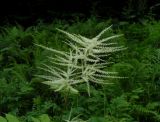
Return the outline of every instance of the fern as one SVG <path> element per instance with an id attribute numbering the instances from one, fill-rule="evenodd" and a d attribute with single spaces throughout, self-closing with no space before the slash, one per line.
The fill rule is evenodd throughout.
<path id="1" fill-rule="evenodd" d="M 104 69 L 109 62 L 103 60 L 104 57 L 114 52 L 120 51 L 126 49 L 125 47 L 121 46 L 113 46 L 117 44 L 118 43 L 111 43 L 110 40 L 111 40 L 119 37 L 123 35 L 116 35 L 101 39 L 100 39 L 103 34 L 110 29 L 111 29 L 111 25 L 110 27 L 106 28 L 95 37 L 91 39 L 85 37 L 77 34 L 71 34 L 65 31 L 58 29 L 56 29 L 67 36 L 72 40 L 64 42 L 67 44 L 71 47 L 70 52 L 66 52 L 60 51 L 41 45 L 36 44 L 36 45 L 52 52 L 57 55 L 54 56 L 56 57 L 49 57 L 50 62 L 53 64 L 49 65 L 44 63 L 44 67 L 40 67 L 40 70 L 41 69 L 51 74 L 49 75 L 37 75 L 37 76 L 47 80 L 42 83 L 49 85 L 53 90 L 57 91 L 65 91 L 77 94 L 79 92 L 75 87 L 76 84 L 82 83 L 86 83 L 88 93 L 90 96 L 90 82 L 101 84 L 110 84 L 109 82 L 105 82 L 107 77 L 108 78 L 122 78 L 116 76 L 117 72 L 111 72 L 102 70 Z M 56 65 L 55 67 L 51 66 Z"/>

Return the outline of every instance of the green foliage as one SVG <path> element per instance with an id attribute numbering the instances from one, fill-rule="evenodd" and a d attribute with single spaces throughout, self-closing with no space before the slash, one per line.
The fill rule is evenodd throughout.
<path id="1" fill-rule="evenodd" d="M 1 116 L 0 118 L 1 122 L 19 122 L 18 118 L 10 114 L 6 114 L 6 118 L 5 118 Z"/>
<path id="2" fill-rule="evenodd" d="M 0 116 L 0 121 L 2 122 L 6 122 L 8 121 L 4 118 Z"/>
<path id="3" fill-rule="evenodd" d="M 38 117 L 40 118 L 36 118 L 32 117 L 32 121 L 35 122 L 51 122 L 50 117 L 49 119 L 48 115 L 44 114 L 40 116 Z"/>
<path id="4" fill-rule="evenodd" d="M 48 71 L 52 71 L 58 72 L 56 68 L 61 69 L 61 75 L 65 75 L 67 67 L 51 63 L 53 61 L 57 63 L 57 60 L 64 63 L 64 58 L 66 66 L 67 59 L 75 54 L 77 47 L 81 47 L 83 49 L 84 40 L 90 40 L 105 27 L 112 24 L 112 20 L 109 20 L 101 22 L 95 18 L 93 18 L 84 22 L 68 23 L 64 21 L 56 21 L 49 25 L 41 23 L 36 26 L 25 29 L 19 26 L 2 28 L 0 36 L 0 122 L 10 121 L 7 118 L 22 122 L 44 121 L 63 122 L 67 121 L 70 122 L 138 122 L 160 122 L 160 105 L 159 101 L 160 97 L 160 47 L 159 45 L 160 21 L 145 21 L 141 24 L 137 23 L 130 24 L 127 22 L 120 22 L 113 26 L 112 30 L 106 31 L 99 40 L 105 39 L 107 37 L 113 37 L 122 33 L 125 35 L 123 37 L 113 38 L 118 45 L 125 45 L 129 48 L 121 52 L 115 52 L 102 59 L 102 60 L 110 62 L 116 62 L 113 64 L 108 64 L 100 70 L 106 72 L 118 72 L 118 74 L 114 74 L 114 76 L 125 77 L 129 78 L 121 78 L 115 79 L 109 78 L 96 77 L 96 79 L 103 80 L 103 83 L 115 83 L 111 85 L 105 85 L 89 81 L 90 89 L 90 98 L 86 91 L 87 86 L 86 82 L 70 85 L 81 93 L 77 95 L 72 95 L 67 92 L 61 94 L 52 90 L 47 85 L 43 85 L 44 79 L 35 77 L 35 75 L 40 74 L 47 76 L 52 75 L 48 72 L 44 72 L 44 70 L 39 70 L 38 66 Z M 54 50 L 52 54 L 49 50 L 44 50 L 34 45 L 35 44 L 44 45 L 50 49 Z M 74 40 L 68 40 L 65 35 L 70 38 L 73 37 L 78 39 L 82 38 L 84 39 L 77 42 Z M 94 62 L 89 62 L 88 60 L 87 65 L 94 66 Z M 81 70 L 77 68 L 74 74 L 78 74 Z M 82 66 L 82 62 L 78 59 L 78 66 Z M 61 33 L 56 30 L 56 28 L 62 28 Z M 53 60 L 46 58 L 46 56 L 54 58 Z M 111 40 L 104 44 L 113 43 Z M 78 52 L 78 54 L 84 53 L 83 50 Z M 72 77 L 74 79 L 80 79 L 82 78 Z M 72 51 L 70 46 L 75 47 Z M 69 45 L 64 44 L 63 42 L 69 43 Z M 67 57 L 60 54 L 67 54 Z M 90 46 L 90 42 L 85 48 Z M 81 35 L 74 34 L 72 33 L 78 33 Z M 43 68 L 42 64 L 45 64 Z M 112 75 L 108 74 L 104 76 Z M 55 85 L 53 87 L 57 89 Z M 84 35 L 85 37 L 79 36 Z M 16 117 L 11 115 L 16 115 Z"/>
<path id="5" fill-rule="evenodd" d="M 10 114 L 6 114 L 6 117 L 4 117 L 0 116 L 0 122 L 21 122 L 20 119 L 17 118 L 17 117 Z M 37 118 L 33 117 L 32 118 L 32 122 L 51 122 L 50 117 L 49 119 L 48 115 L 44 114 L 42 115 L 41 115 L 38 117 Z"/>

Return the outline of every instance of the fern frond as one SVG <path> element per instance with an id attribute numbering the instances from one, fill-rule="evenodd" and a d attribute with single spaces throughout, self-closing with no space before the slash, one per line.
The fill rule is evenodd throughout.
<path id="1" fill-rule="evenodd" d="M 146 107 L 151 110 L 155 109 L 156 107 L 160 107 L 160 103 L 158 102 L 151 102 L 153 103 L 148 103 Z"/>

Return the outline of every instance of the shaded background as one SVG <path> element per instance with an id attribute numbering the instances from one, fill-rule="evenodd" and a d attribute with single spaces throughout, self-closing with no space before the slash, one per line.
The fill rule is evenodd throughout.
<path id="1" fill-rule="evenodd" d="M 94 16 L 101 19 L 105 19 L 112 18 L 120 20 L 138 21 L 144 18 L 148 17 L 148 15 L 152 16 L 157 19 L 159 19 L 160 17 L 158 13 L 160 12 L 159 0 L 120 0 L 122 1 L 114 0 L 4 0 L 0 2 L 0 25 L 9 24 L 13 24 L 17 23 L 20 24 L 24 26 L 28 26 L 32 25 L 38 21 L 41 20 L 45 22 L 51 22 L 56 19 L 64 19 L 68 21 L 76 19 L 85 19 L 91 16 Z"/>

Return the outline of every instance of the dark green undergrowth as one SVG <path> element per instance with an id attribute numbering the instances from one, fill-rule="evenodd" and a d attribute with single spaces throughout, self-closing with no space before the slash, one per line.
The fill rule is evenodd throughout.
<path id="1" fill-rule="evenodd" d="M 35 26 L 24 29 L 18 25 L 13 27 L 5 27 L 1 28 L 0 37 L 0 115 L 0 119 L 7 120 L 7 116 L 14 115 L 10 118 L 15 117 L 21 122 L 43 122 L 41 117 L 45 117 L 46 121 L 61 122 L 67 121 L 68 122 L 83 122 L 83 120 L 89 122 L 160 122 L 160 21 L 146 21 L 142 24 L 136 23 L 130 24 L 127 22 L 119 22 L 114 25 L 112 31 L 103 35 L 105 36 L 112 34 L 124 34 L 124 36 L 117 39 L 118 43 L 126 46 L 128 49 L 108 57 L 108 60 L 115 62 L 107 67 L 110 71 L 118 71 L 120 76 L 127 77 L 123 79 L 111 79 L 112 85 L 98 85 L 94 84 L 91 88 L 91 96 L 89 97 L 87 93 L 85 84 L 81 84 L 77 86 L 81 91 L 79 95 L 63 94 L 51 90 L 48 86 L 41 83 L 44 80 L 34 76 L 44 72 L 37 68 L 43 63 L 47 63 L 48 61 L 47 56 L 52 56 L 53 54 L 34 45 L 36 44 L 40 44 L 59 50 L 68 51 L 69 47 L 62 42 L 67 38 L 55 29 L 58 28 L 69 32 L 83 35 L 89 38 L 96 36 L 100 31 L 112 24 L 112 20 L 99 21 L 93 18 L 83 22 L 77 22 L 70 24 L 64 21 L 56 21 L 49 25 L 41 23 Z M 17 122 L 16 120 L 11 122 Z"/>

